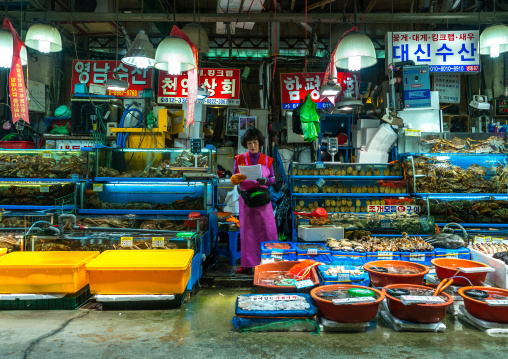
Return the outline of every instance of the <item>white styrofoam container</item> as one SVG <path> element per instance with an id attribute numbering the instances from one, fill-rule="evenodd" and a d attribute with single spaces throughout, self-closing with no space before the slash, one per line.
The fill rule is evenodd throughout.
<path id="1" fill-rule="evenodd" d="M 495 272 L 488 272 L 486 280 L 499 287 L 506 289 L 508 284 L 508 267 L 503 261 L 493 258 L 491 255 L 483 253 L 474 249 L 471 249 L 471 259 L 488 265 L 495 268 Z"/>
<path id="2" fill-rule="evenodd" d="M 384 125 L 379 126 L 376 132 L 372 137 L 367 145 L 367 150 L 369 151 L 385 153 L 389 152 L 390 149 L 397 139 L 397 135 L 390 125 L 386 124 L 382 124 Z"/>
<path id="3" fill-rule="evenodd" d="M 387 163 L 388 163 L 388 153 L 384 153 L 372 151 L 361 150 L 357 152 L 358 154 L 355 159 L 356 163 L 382 164 Z"/>
<path id="4" fill-rule="evenodd" d="M 360 129 L 369 128 L 376 128 L 380 126 L 381 122 L 381 120 L 371 119 L 365 119 L 363 118 L 359 120 L 359 123 Z"/>
<path id="5" fill-rule="evenodd" d="M 310 242 L 322 242 L 326 241 L 326 239 L 331 237 L 337 239 L 344 239 L 344 228 L 332 225 L 325 225 L 317 227 L 312 225 L 298 225 L 298 237 L 305 241 Z"/>
<path id="6" fill-rule="evenodd" d="M 360 130 L 356 130 L 358 131 L 353 131 L 352 138 L 352 146 L 355 148 L 361 148 L 361 139 L 362 131 Z"/>
<path id="7" fill-rule="evenodd" d="M 377 128 L 363 128 L 361 131 L 361 143 L 360 147 L 365 146 L 368 144 L 377 131 Z"/>

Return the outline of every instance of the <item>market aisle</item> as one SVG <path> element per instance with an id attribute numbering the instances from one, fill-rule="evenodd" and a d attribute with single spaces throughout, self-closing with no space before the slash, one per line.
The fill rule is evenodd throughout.
<path id="1" fill-rule="evenodd" d="M 306 333 L 269 333 L 239 334 L 234 331 L 230 322 L 234 314 L 234 304 L 238 294 L 249 293 L 249 289 L 212 288 L 203 290 L 181 309 L 162 311 L 112 311 L 108 312 L 80 310 L 74 311 L 32 311 L 0 312 L 0 357 L 11 358 L 115 358 L 244 358 L 248 357 L 279 358 L 383 357 L 410 358 L 468 358 L 481 356 L 487 358 L 506 358 L 506 337 L 493 338 L 473 329 L 464 327 L 447 315 L 447 332 L 442 334 L 416 333 L 396 333 L 379 322 L 376 328 L 366 333 L 346 334 L 330 334 L 326 333 L 316 336 Z M 70 320 L 66 327 L 61 327 Z"/>

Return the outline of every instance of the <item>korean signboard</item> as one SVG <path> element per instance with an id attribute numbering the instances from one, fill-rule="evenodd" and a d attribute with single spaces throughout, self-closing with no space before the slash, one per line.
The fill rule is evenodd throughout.
<path id="1" fill-rule="evenodd" d="M 143 90 L 147 88 L 151 88 L 152 80 L 152 69 L 141 69 L 124 64 L 120 61 L 110 60 L 74 60 L 73 65 L 71 95 L 74 95 L 74 88 L 75 84 L 85 84 L 89 86 L 93 84 L 100 85 L 104 85 L 108 78 L 113 78 L 113 74 L 116 72 L 119 79 L 129 82 L 129 88 L 125 91 L 116 91 L 108 90 L 107 94 L 118 97 L 142 97 Z"/>
<path id="2" fill-rule="evenodd" d="M 480 69 L 479 38 L 479 31 L 475 30 L 464 30 L 462 31 L 408 32 L 388 32 L 386 36 L 386 64 L 394 62 L 412 60 L 418 65 L 429 65 L 430 72 L 478 73 Z"/>
<path id="3" fill-rule="evenodd" d="M 301 100 L 305 100 L 308 93 L 312 100 L 317 103 L 317 107 L 321 109 L 335 106 L 333 104 L 325 100 L 320 101 L 320 87 L 326 74 L 324 73 L 281 73 L 281 98 L 283 110 L 289 110 L 297 108 Z M 357 96 L 360 78 L 358 72 L 347 72 L 347 77 L 344 73 L 338 73 L 336 82 L 340 84 L 343 91 L 347 88 L 352 91 L 353 96 Z M 340 92 L 338 97 L 339 101 L 343 92 Z"/>
<path id="4" fill-rule="evenodd" d="M 392 213 L 405 213 L 409 214 L 416 213 L 420 213 L 421 211 L 421 206 L 409 205 L 369 205 L 368 208 L 368 212 Z"/>
<path id="5" fill-rule="evenodd" d="M 198 74 L 198 86 L 204 83 L 210 94 L 208 98 L 202 101 L 205 104 L 212 105 L 235 106 L 240 106 L 240 101 L 239 97 L 240 91 L 240 69 L 213 69 L 201 68 Z M 188 90 L 188 83 L 187 74 L 177 75 L 170 75 L 166 72 L 160 70 L 159 74 L 158 95 L 158 103 L 163 104 L 179 104 L 187 102 Z"/>

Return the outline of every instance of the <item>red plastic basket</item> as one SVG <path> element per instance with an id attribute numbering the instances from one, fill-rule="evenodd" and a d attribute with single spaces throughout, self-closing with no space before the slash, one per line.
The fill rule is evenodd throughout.
<path id="1" fill-rule="evenodd" d="M 34 142 L 26 141 L 0 141 L 0 148 L 7 149 L 35 149 L 35 144 Z"/>

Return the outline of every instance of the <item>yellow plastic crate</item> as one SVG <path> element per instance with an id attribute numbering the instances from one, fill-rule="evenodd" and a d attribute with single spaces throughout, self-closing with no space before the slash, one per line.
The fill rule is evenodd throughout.
<path id="1" fill-rule="evenodd" d="M 49 252 L 14 252 L 0 258 L 0 293 L 32 293 L 36 294 L 55 293 L 76 293 L 88 284 L 89 280 L 88 275 L 85 269 L 86 264 L 101 253 L 95 251 L 55 252 Z"/>
<path id="2" fill-rule="evenodd" d="M 185 291 L 191 272 L 191 265 L 194 251 L 189 249 L 174 250 L 151 250 L 129 251 L 106 251 L 85 266 L 90 278 L 90 290 L 92 294 L 130 295 L 143 294 L 181 294 Z"/>
<path id="3" fill-rule="evenodd" d="M 6 255 L 7 253 L 7 248 L 0 248 L 0 257 Z"/>

